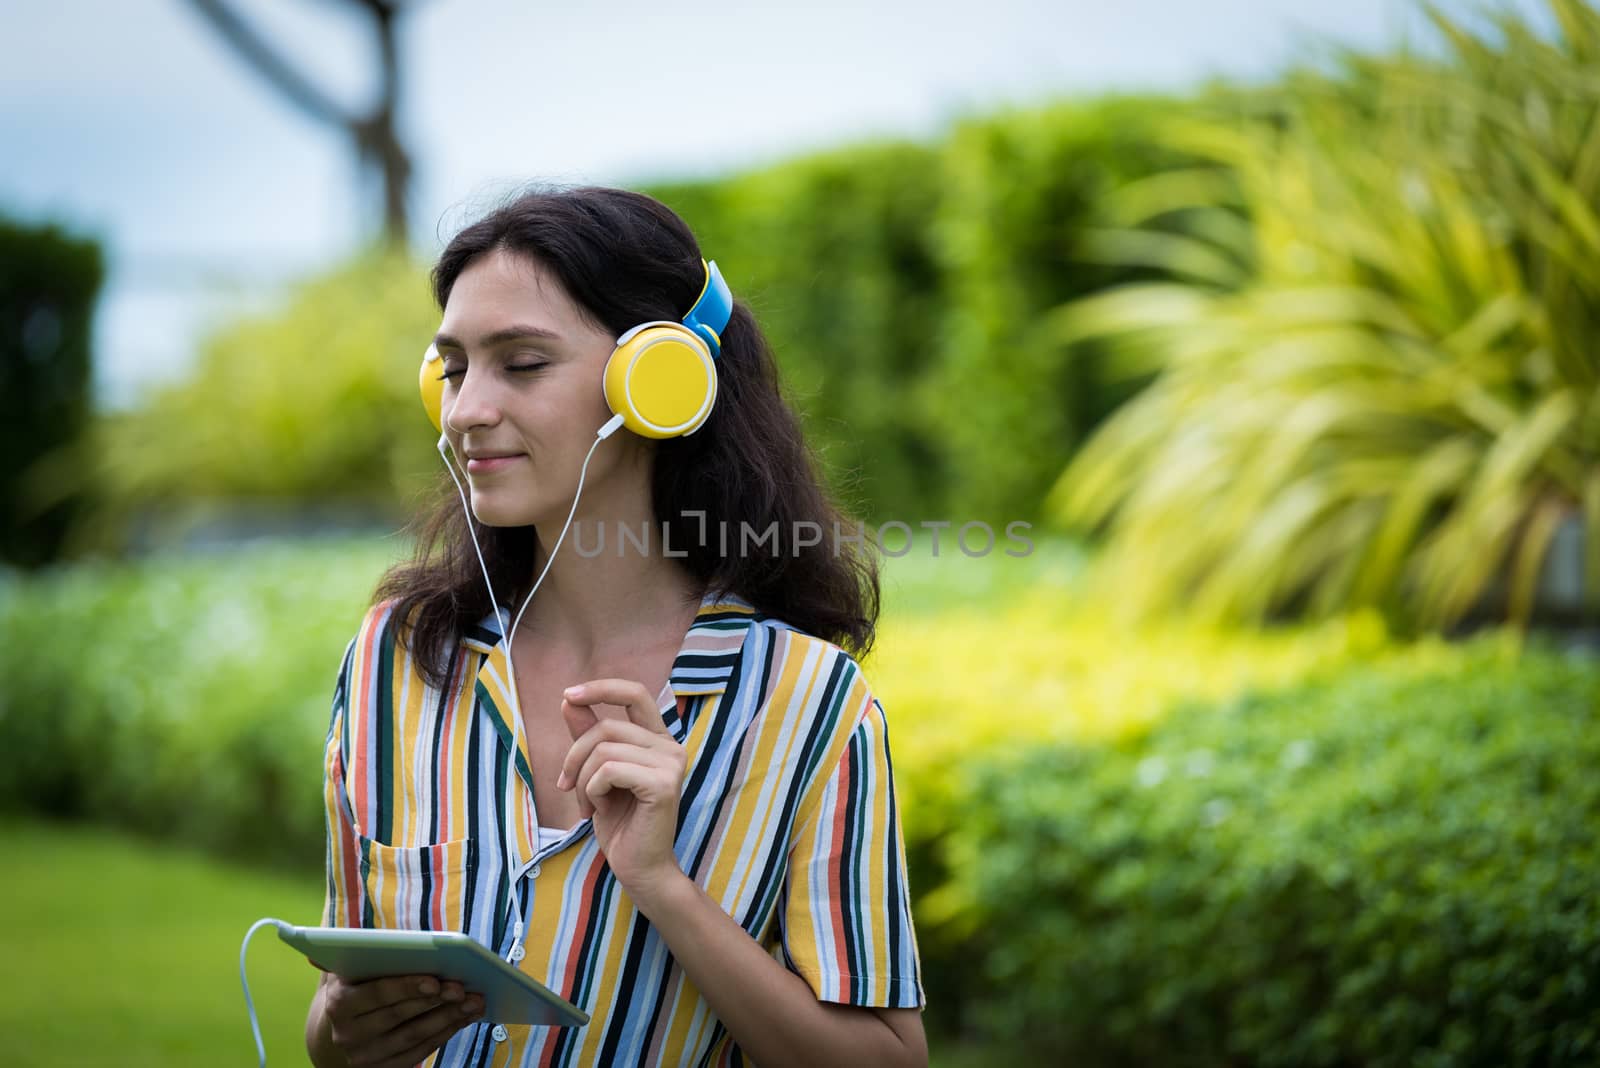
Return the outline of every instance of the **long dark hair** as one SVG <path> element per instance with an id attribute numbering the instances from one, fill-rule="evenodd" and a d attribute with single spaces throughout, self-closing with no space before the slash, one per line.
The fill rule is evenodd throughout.
<path id="1" fill-rule="evenodd" d="M 737 265 L 732 265 L 735 304 L 718 357 L 718 397 L 711 414 L 695 434 L 658 441 L 653 464 L 652 505 L 658 532 L 664 523 L 676 559 L 709 593 L 738 595 L 763 614 L 840 645 L 859 658 L 872 647 L 879 609 L 879 571 L 872 539 L 844 540 L 857 529 L 827 496 L 796 414 L 781 395 L 774 355 L 747 306 L 738 299 Z M 642 321 L 681 319 L 698 295 L 704 279 L 701 250 L 687 225 L 663 203 L 638 193 L 604 187 L 522 192 L 460 231 L 445 248 L 431 274 L 433 294 L 442 312 L 460 272 L 480 256 L 502 249 L 525 257 L 551 271 L 586 315 L 615 335 Z M 441 689 L 448 680 L 454 646 L 465 628 L 492 611 L 455 486 L 442 471 L 433 500 L 412 526 L 417 533 L 414 559 L 391 567 L 376 587 L 374 603 L 394 598 L 398 633 L 428 681 Z M 538 541 L 534 527 L 490 528 L 472 519 L 490 579 L 502 604 L 519 601 L 532 577 Z M 756 539 L 776 524 L 777 538 L 752 552 L 739 551 L 743 523 Z M 718 532 L 725 521 L 729 553 L 720 551 Z M 816 525 L 804 540 L 790 535 L 808 522 Z"/>

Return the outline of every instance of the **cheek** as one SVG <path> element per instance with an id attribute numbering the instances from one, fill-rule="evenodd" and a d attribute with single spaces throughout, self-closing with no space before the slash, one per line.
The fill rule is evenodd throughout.
<path id="1" fill-rule="evenodd" d="M 563 391 L 559 402 L 560 414 L 568 423 L 582 426 L 591 436 L 613 415 L 605 398 L 602 379 L 597 370 Z"/>
<path id="2" fill-rule="evenodd" d="M 586 389 L 552 389 L 530 394 L 517 407 L 516 420 L 523 435 L 538 452 L 585 450 L 600 428 L 610 416 L 603 394 L 590 395 Z"/>

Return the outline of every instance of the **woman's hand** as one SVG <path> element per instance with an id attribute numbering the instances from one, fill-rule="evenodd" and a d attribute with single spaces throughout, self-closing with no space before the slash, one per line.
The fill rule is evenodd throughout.
<path id="1" fill-rule="evenodd" d="M 349 1065 L 401 1068 L 417 1065 L 458 1031 L 480 1019 L 484 1005 L 481 996 L 467 993 L 459 983 L 421 975 L 387 977 L 353 983 L 333 973 L 325 973 L 321 991 L 323 1024 L 319 1031 L 333 1051 Z M 315 1063 L 325 1063 L 312 1048 Z"/>
<path id="2" fill-rule="evenodd" d="M 558 789 L 576 789 L 581 813 L 592 818 L 596 837 L 612 871 L 636 901 L 684 877 L 673 852 L 678 810 L 687 760 L 686 750 L 670 735 L 652 694 L 638 681 L 611 678 L 591 681 L 565 690 L 562 712 L 574 740 L 557 783 Z M 626 711 L 597 708 L 601 704 L 620 706 Z"/>

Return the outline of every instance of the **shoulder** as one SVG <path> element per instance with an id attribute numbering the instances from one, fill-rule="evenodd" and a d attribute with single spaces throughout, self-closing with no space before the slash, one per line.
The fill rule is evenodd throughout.
<path id="1" fill-rule="evenodd" d="M 887 764 L 887 727 L 882 708 L 860 662 L 848 650 L 831 641 L 772 619 L 753 620 L 746 641 L 732 714 L 750 725 L 741 735 L 741 743 L 753 753 L 767 754 L 792 777 L 797 792 L 796 826 L 804 826 L 826 803 L 829 795 L 881 767 Z"/>
<path id="2" fill-rule="evenodd" d="M 373 604 L 365 612 L 354 634 L 347 643 L 340 668 L 340 691 L 346 702 L 353 704 L 359 702 L 364 709 L 371 704 L 371 698 L 386 693 L 391 687 L 397 671 L 411 670 L 410 657 L 396 639 L 400 628 L 396 611 L 397 599 L 390 599 Z"/>
<path id="3" fill-rule="evenodd" d="M 368 607 L 347 647 L 346 656 L 347 664 L 353 660 L 372 660 L 394 645 L 399 622 L 395 610 L 398 600 L 390 599 L 378 602 Z"/>
<path id="4" fill-rule="evenodd" d="M 861 663 L 848 651 L 834 642 L 799 629 L 778 619 L 757 614 L 752 617 L 744 644 L 739 685 L 742 693 L 754 688 L 764 706 L 794 710 L 812 721 L 827 736 L 837 738 L 850 734 L 878 703 Z"/>

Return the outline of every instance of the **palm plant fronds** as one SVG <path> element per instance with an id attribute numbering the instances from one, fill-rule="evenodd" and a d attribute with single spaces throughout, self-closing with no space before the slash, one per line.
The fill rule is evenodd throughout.
<path id="1" fill-rule="evenodd" d="M 1169 175 L 1123 191 L 1089 248 L 1104 259 L 1157 266 L 1170 281 L 1122 287 L 1063 307 L 1045 325 L 1062 341 L 1111 339 L 1130 370 L 1160 369 L 1151 385 L 1111 417 L 1062 474 L 1046 506 L 1066 524 L 1109 529 L 1103 575 L 1133 615 L 1177 611 L 1212 620 L 1258 621 L 1288 609 L 1322 615 L 1374 604 L 1422 627 L 1445 627 L 1472 611 L 1499 578 L 1507 579 L 1509 617 L 1526 622 L 1544 554 L 1561 524 L 1580 518 L 1588 530 L 1587 602 L 1600 607 L 1600 154 L 1600 82 L 1590 61 L 1600 53 L 1600 14 L 1575 0 L 1550 0 L 1559 34 L 1540 37 L 1509 14 L 1470 28 L 1429 9 L 1451 50 L 1445 61 L 1404 57 L 1362 62 L 1338 77 L 1294 82 L 1275 123 L 1210 121 L 1174 126 L 1173 137 L 1227 170 Z M 1187 212 L 1182 236 L 1162 231 L 1159 219 Z"/>

